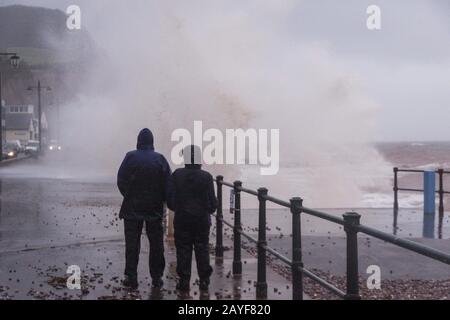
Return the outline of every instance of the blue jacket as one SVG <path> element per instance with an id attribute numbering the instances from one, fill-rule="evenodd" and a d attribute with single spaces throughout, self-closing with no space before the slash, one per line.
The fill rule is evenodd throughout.
<path id="1" fill-rule="evenodd" d="M 117 183 L 119 189 L 124 199 L 121 208 L 119 217 L 122 219 L 137 220 L 149 220 L 162 219 L 164 211 L 164 204 L 166 201 L 166 194 L 167 186 L 171 173 L 170 167 L 164 156 L 154 151 L 154 141 L 152 132 L 148 129 L 143 129 L 139 134 L 137 141 L 137 150 L 127 153 L 118 172 Z"/>

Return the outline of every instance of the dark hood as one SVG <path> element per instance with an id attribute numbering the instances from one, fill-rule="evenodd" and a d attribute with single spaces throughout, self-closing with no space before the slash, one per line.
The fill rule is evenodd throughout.
<path id="1" fill-rule="evenodd" d="M 137 140 L 137 149 L 140 150 L 145 150 L 147 149 L 154 150 L 154 138 L 152 133 L 149 129 L 145 128 L 139 133 Z"/>

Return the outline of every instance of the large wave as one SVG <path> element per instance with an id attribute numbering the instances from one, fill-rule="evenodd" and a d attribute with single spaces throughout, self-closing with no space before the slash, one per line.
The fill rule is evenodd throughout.
<path id="1" fill-rule="evenodd" d="M 79 93 L 79 99 L 65 105 L 62 112 L 63 139 L 69 147 L 65 167 L 76 162 L 81 174 L 83 167 L 99 173 L 114 174 L 125 152 L 134 146 L 136 135 L 141 127 L 149 127 L 155 132 L 157 148 L 169 156 L 171 147 L 170 136 L 173 130 L 179 128 L 191 129 L 195 120 L 202 120 L 205 128 L 237 128 L 280 129 L 281 146 L 280 151 L 281 169 L 278 175 L 271 177 L 262 177 L 251 167 L 222 166 L 213 168 L 214 173 L 223 173 L 227 180 L 243 179 L 251 187 L 268 186 L 271 192 L 281 197 L 302 196 L 309 206 L 329 207 L 358 206 L 363 199 L 363 189 L 389 182 L 384 178 L 391 170 L 372 144 L 375 114 L 377 107 L 365 94 L 360 84 L 361 75 L 356 75 L 345 69 L 324 44 L 301 38 L 295 31 L 295 10 L 301 9 L 301 1 L 266 1 L 254 0 L 242 2 L 197 0 L 193 1 L 142 1 L 95 1 L 83 10 L 98 11 L 97 20 L 89 25 L 91 34 L 103 51 L 104 59 L 92 64 L 85 91 Z"/>

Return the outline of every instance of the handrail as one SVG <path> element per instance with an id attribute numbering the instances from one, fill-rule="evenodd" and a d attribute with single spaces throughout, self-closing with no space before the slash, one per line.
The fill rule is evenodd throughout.
<path id="1" fill-rule="evenodd" d="M 365 234 L 390 243 L 422 255 L 430 258 L 450 265 L 450 255 L 443 252 L 419 243 L 405 239 L 400 238 L 396 236 L 382 232 L 381 231 L 365 226 L 361 225 L 357 227 L 358 231 Z"/>
<path id="2" fill-rule="evenodd" d="M 284 207 L 289 208 L 291 207 L 290 203 L 273 197 L 266 195 L 268 196 L 264 196 L 264 197 L 266 200 L 279 205 Z"/>
<path id="3" fill-rule="evenodd" d="M 336 223 L 340 225 L 344 225 L 345 223 L 344 219 L 336 217 L 336 216 L 315 210 L 310 209 L 303 207 L 302 208 L 302 212 L 303 212 L 316 217 L 319 218 L 332 222 Z"/>
<path id="4" fill-rule="evenodd" d="M 427 170 L 421 169 L 406 169 L 397 168 L 398 170 L 396 171 L 400 172 L 419 173 L 423 173 Z M 450 170 L 443 170 L 442 173 L 446 174 L 450 174 Z M 442 169 L 437 169 L 433 171 L 436 173 L 438 173 L 440 172 L 438 171 Z"/>
<path id="5" fill-rule="evenodd" d="M 399 208 L 398 191 L 413 192 L 424 192 L 424 189 L 412 188 L 403 188 L 399 187 L 398 178 L 398 173 L 402 172 L 407 173 L 425 173 L 427 170 L 417 169 L 403 169 L 397 167 L 393 168 L 394 174 L 394 185 L 393 189 L 394 193 L 394 215 L 397 215 Z M 450 194 L 450 191 L 445 191 L 444 188 L 444 178 L 443 180 L 445 174 L 450 174 L 450 170 L 438 169 L 433 171 L 438 175 L 439 188 L 434 192 L 439 195 L 439 217 L 442 221 L 445 209 L 444 206 L 444 195 Z"/>
<path id="6" fill-rule="evenodd" d="M 358 257 L 358 241 L 357 234 L 362 233 L 435 260 L 450 265 L 450 254 L 435 249 L 422 244 L 395 236 L 360 224 L 360 215 L 354 212 L 346 213 L 340 218 L 325 212 L 314 210 L 303 206 L 303 200 L 299 198 L 293 198 L 288 202 L 268 195 L 268 189 L 261 188 L 256 191 L 242 187 L 242 182 L 238 181 L 233 183 L 225 182 L 222 176 L 218 176 L 215 180 L 217 186 L 218 208 L 216 215 L 216 258 L 223 258 L 223 224 L 233 229 L 234 241 L 233 252 L 233 275 L 238 276 L 242 274 L 241 249 L 241 235 L 258 247 L 257 298 L 267 298 L 266 263 L 266 252 L 291 267 L 292 275 L 293 299 L 303 300 L 303 274 L 309 278 L 338 296 L 345 299 L 360 299 L 359 288 Z M 301 214 L 306 214 L 334 223 L 344 226 L 344 230 L 346 234 L 347 258 L 347 282 L 346 293 L 304 267 L 302 262 L 301 241 Z M 292 260 L 286 257 L 273 248 L 267 245 L 266 236 L 266 201 L 271 202 L 290 209 L 292 214 Z M 257 196 L 259 201 L 258 232 L 258 240 L 249 234 L 242 230 L 241 219 L 241 192 Z M 223 185 L 234 189 L 235 218 L 233 223 L 226 221 L 223 217 Z M 440 169 L 438 173 L 444 173 Z"/>

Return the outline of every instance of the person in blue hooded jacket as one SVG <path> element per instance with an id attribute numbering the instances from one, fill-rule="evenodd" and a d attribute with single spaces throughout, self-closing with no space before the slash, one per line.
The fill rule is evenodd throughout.
<path id="1" fill-rule="evenodd" d="M 148 129 L 144 129 L 138 134 L 137 145 L 137 150 L 127 153 L 118 171 L 117 184 L 121 194 L 124 197 L 119 216 L 124 222 L 126 249 L 126 256 L 125 277 L 123 285 L 134 289 L 138 287 L 138 279 L 137 270 L 139 258 L 141 235 L 144 224 L 150 244 L 149 266 L 153 287 L 161 288 L 163 284 L 162 278 L 165 267 L 163 236 L 163 219 L 167 185 L 171 174 L 171 169 L 165 157 L 154 150 L 154 140 L 152 132 Z"/>

